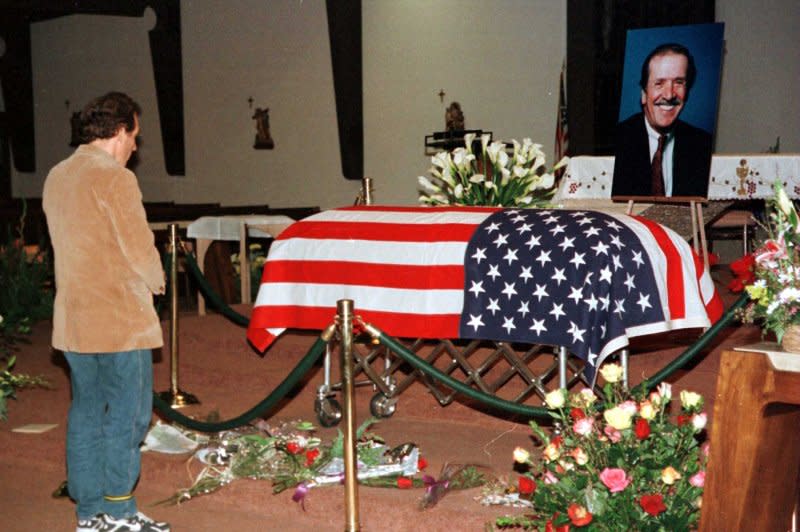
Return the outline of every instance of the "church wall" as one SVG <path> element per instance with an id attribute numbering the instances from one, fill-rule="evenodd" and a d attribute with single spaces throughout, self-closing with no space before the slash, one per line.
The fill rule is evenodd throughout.
<path id="1" fill-rule="evenodd" d="M 326 208 L 351 203 L 359 185 L 341 176 L 325 4 L 320 0 L 232 0 L 222 3 L 205 0 L 181 1 L 186 159 L 186 177 L 165 174 L 147 32 L 156 22 L 152 11 L 142 18 L 77 15 L 32 24 L 37 172 L 12 175 L 14 196 L 39 197 L 48 168 L 69 154 L 69 115 L 92 97 L 111 89 L 127 91 L 143 104 L 142 140 L 137 171 L 146 201 L 217 202 L 227 205 L 267 203 L 275 207 L 319 205 Z M 552 164 L 559 70 L 566 51 L 566 3 L 549 0 L 407 0 L 403 1 L 363 0 L 365 174 L 374 179 L 378 202 L 408 204 L 416 203 L 416 176 L 425 174 L 430 164 L 423 147 L 424 135 L 444 129 L 444 109 L 454 100 L 461 103 L 468 128 L 491 130 L 498 139 L 530 137 L 542 144 Z M 800 18 L 800 7 L 791 0 L 765 0 L 754 7 L 748 0 L 717 0 L 717 19 L 726 22 L 726 47 L 717 142 L 717 152 L 763 151 L 780 134 L 782 151 L 800 151 L 800 106 L 790 93 L 800 78 L 800 39 L 794 22 Z M 254 150 L 255 123 L 251 118 L 256 107 L 269 107 L 274 150 Z"/>

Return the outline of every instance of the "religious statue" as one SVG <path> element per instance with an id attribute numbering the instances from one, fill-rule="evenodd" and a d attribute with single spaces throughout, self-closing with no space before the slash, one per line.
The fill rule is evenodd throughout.
<path id="1" fill-rule="evenodd" d="M 252 117 L 256 122 L 256 127 L 257 133 L 255 137 L 254 146 L 255 149 L 274 149 L 274 142 L 270 135 L 269 116 L 269 108 L 262 109 L 257 107 Z"/>
<path id="2" fill-rule="evenodd" d="M 446 131 L 464 131 L 464 116 L 459 103 L 454 101 L 450 105 L 446 110 L 445 116 L 446 126 Z"/>

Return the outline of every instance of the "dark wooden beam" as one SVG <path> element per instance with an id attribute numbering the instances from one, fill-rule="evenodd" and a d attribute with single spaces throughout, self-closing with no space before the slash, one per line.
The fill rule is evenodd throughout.
<path id="1" fill-rule="evenodd" d="M 151 7 L 157 15 L 156 27 L 149 31 L 150 43 L 164 151 L 166 171 L 171 175 L 185 175 L 182 66 L 179 0 L 37 0 L 33 1 L 1 0 L 0 5 L 0 37 L 5 41 L 6 51 L 0 59 L 0 71 L 1 85 L 15 168 L 21 172 L 35 172 L 34 110 L 31 55 L 30 23 L 73 14 L 85 14 L 141 17 L 147 7 Z M 10 183 L 0 183 L 5 189 L 10 197 Z"/>
<path id="2" fill-rule="evenodd" d="M 361 7 L 361 0 L 327 0 L 327 13 L 337 117 L 342 171 L 345 178 L 360 180 L 363 176 L 364 143 L 363 124 L 363 85 Z"/>

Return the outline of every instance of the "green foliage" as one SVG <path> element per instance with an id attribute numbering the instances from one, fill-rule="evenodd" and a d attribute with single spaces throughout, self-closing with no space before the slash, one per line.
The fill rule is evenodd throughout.
<path id="1" fill-rule="evenodd" d="M 4 368 L 0 373 L 0 420 L 5 421 L 7 418 L 7 399 L 16 399 L 16 390 L 20 388 L 37 386 L 42 387 L 48 387 L 49 385 L 46 380 L 40 377 L 34 377 L 23 374 L 12 375 L 11 370 L 16 362 L 15 357 L 11 356 L 7 361 Z M 3 324 L 0 324 L 1 329 Z"/>
<path id="2" fill-rule="evenodd" d="M 18 235 L 15 239 L 9 232 L 5 244 L 0 244 L 0 363 L 5 363 L 5 367 L 0 374 L 0 420 L 7 420 L 7 398 L 16 398 L 16 389 L 33 386 L 47 386 L 47 382 L 42 378 L 19 374 L 12 375 L 11 370 L 15 363 L 14 352 L 18 343 L 24 341 L 32 323 L 52 316 L 53 300 L 52 275 L 48 255 L 35 246 L 31 248 L 24 245 L 23 236 L 25 213 L 24 207 L 17 230 Z"/>
<path id="3" fill-rule="evenodd" d="M 18 225 L 16 238 L 9 231 L 5 243 L 0 245 L 0 313 L 8 327 L 13 327 L 27 323 L 31 323 L 52 317 L 54 291 L 51 262 L 48 253 L 36 246 L 26 246 L 23 237 L 25 209 Z"/>

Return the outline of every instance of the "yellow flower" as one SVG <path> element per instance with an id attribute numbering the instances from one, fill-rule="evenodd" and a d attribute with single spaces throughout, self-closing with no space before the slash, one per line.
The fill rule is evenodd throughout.
<path id="1" fill-rule="evenodd" d="M 583 388 L 576 394 L 572 395 L 572 405 L 579 407 L 587 408 L 593 404 L 597 401 L 597 397 L 591 389 L 587 388 Z"/>
<path id="2" fill-rule="evenodd" d="M 513 452 L 513 457 L 515 462 L 523 464 L 527 462 L 530 457 L 530 453 L 526 450 L 520 447 L 516 447 Z"/>
<path id="3" fill-rule="evenodd" d="M 680 473 L 671 466 L 668 466 L 662 470 L 661 475 L 661 479 L 665 484 L 670 485 L 674 484 L 678 480 L 682 477 Z"/>
<path id="4" fill-rule="evenodd" d="M 619 364 L 612 363 L 606 364 L 600 369 L 600 372 L 605 381 L 609 383 L 615 383 L 619 381 L 623 376 L 623 372 L 622 368 Z"/>
<path id="5" fill-rule="evenodd" d="M 563 389 L 558 389 L 550 392 L 545 396 L 545 402 L 549 408 L 553 409 L 557 409 L 563 407 L 565 403 L 565 397 Z"/>
<path id="6" fill-rule="evenodd" d="M 557 460 L 560 456 L 560 452 L 558 446 L 550 442 L 545 448 L 542 453 L 545 458 L 549 461 L 553 461 Z"/>
<path id="7" fill-rule="evenodd" d="M 604 418 L 609 425 L 618 430 L 623 430 L 631 427 L 632 414 L 617 406 L 613 408 L 609 409 L 604 412 Z"/>
<path id="8" fill-rule="evenodd" d="M 702 396 L 697 393 L 684 390 L 680 392 L 680 398 L 682 406 L 686 409 L 693 408 L 702 405 Z"/>
<path id="9" fill-rule="evenodd" d="M 656 410 L 653 405 L 649 400 L 644 400 L 640 405 L 639 410 L 639 414 L 643 419 L 648 420 L 653 420 L 656 416 Z"/>

